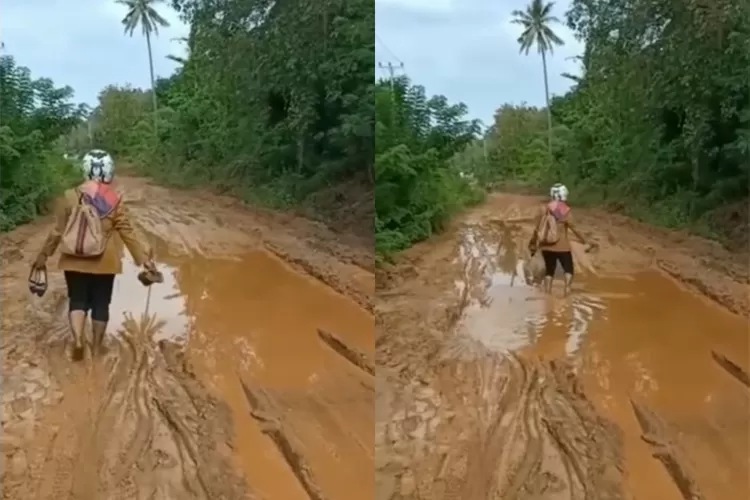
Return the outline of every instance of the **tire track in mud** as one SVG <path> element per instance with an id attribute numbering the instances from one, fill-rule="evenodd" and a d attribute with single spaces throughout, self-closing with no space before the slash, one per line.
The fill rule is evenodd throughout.
<path id="1" fill-rule="evenodd" d="M 262 432 L 271 439 L 311 500 L 329 500 L 318 485 L 314 477 L 310 466 L 304 456 L 301 445 L 285 425 L 282 418 L 283 414 L 271 397 L 264 390 L 251 388 L 246 382 L 241 381 L 243 390 L 249 405 L 252 417 L 260 424 Z"/>
<path id="2" fill-rule="evenodd" d="M 374 376 L 375 372 L 374 364 L 368 358 L 365 354 L 343 342 L 338 336 L 324 330 L 318 329 L 318 335 L 321 341 L 342 357 L 352 364 L 370 375 Z"/>
<path id="3" fill-rule="evenodd" d="M 746 387 L 750 389 L 750 375 L 743 368 L 733 361 L 726 357 L 726 356 L 715 351 L 711 351 L 712 357 L 717 364 Z"/>
<path id="4" fill-rule="evenodd" d="M 593 498 L 619 500 L 625 498 L 620 483 L 622 474 L 621 447 L 616 428 L 596 415 L 593 405 L 584 397 L 570 366 L 562 363 L 548 363 L 529 360 L 514 355 L 502 356 L 486 352 L 472 360 L 444 362 L 440 376 L 442 389 L 437 404 L 428 405 L 429 397 L 435 393 L 427 387 L 416 388 L 414 397 L 407 396 L 403 405 L 395 405 L 395 410 L 386 426 L 386 442 L 379 452 L 388 458 L 380 457 L 381 468 L 393 471 L 397 484 L 392 491 L 379 497 L 396 500 L 401 498 L 461 500 L 561 498 L 575 500 Z"/>
<path id="5" fill-rule="evenodd" d="M 446 371 L 443 385 L 459 379 L 463 390 L 451 404 L 479 409 L 463 416 L 464 421 L 474 421 L 472 434 L 462 451 L 457 451 L 455 461 L 460 461 L 463 454 L 468 456 L 467 469 L 469 473 L 456 499 L 537 498 L 541 495 L 554 494 L 560 498 L 583 499 L 592 497 L 614 499 L 623 498 L 619 484 L 621 470 L 619 441 L 608 437 L 613 430 L 612 426 L 598 417 L 591 403 L 585 399 L 570 366 L 562 363 L 533 361 L 511 354 L 503 356 L 485 352 L 457 372 L 455 367 Z"/>
<path id="6" fill-rule="evenodd" d="M 683 453 L 665 422 L 654 412 L 642 404 L 631 399 L 631 404 L 636 418 L 643 432 L 641 438 L 654 449 L 653 456 L 661 462 L 679 490 L 685 500 L 705 500 L 706 498 L 693 478 L 694 474 Z"/>
<path id="7" fill-rule="evenodd" d="M 285 420 L 283 406 L 269 391 L 253 387 L 248 382 L 238 375 L 252 417 L 260 426 L 262 432 L 272 441 L 303 489 L 311 500 L 329 500 L 314 475 L 312 466 L 305 457 L 304 448 L 301 440 L 295 436 L 293 426 Z M 338 336 L 318 328 L 318 338 L 334 352 L 346 361 L 369 376 L 374 376 L 374 366 L 366 354 L 349 345 Z M 319 418 L 324 417 L 338 433 L 345 435 L 346 439 L 354 442 L 361 451 L 371 456 L 366 445 L 351 431 L 339 415 L 323 400 L 311 397 L 307 404 L 316 409 L 314 412 Z M 372 392 L 373 386 L 363 382 L 360 386 Z"/>
<path id="8" fill-rule="evenodd" d="M 197 389 L 198 384 L 185 369 L 184 364 L 165 342 L 155 346 L 150 339 L 162 325 L 154 316 L 143 316 L 137 321 L 131 317 L 127 318 L 118 337 L 111 341 L 109 354 L 103 359 L 87 359 L 84 365 L 71 364 L 64 356 L 60 338 L 53 339 L 48 350 L 53 375 L 62 381 L 65 396 L 59 407 L 50 412 L 31 446 L 28 479 L 22 490 L 9 498 L 32 498 L 41 500 L 156 499 L 191 498 L 200 500 L 254 498 L 242 480 L 234 474 L 228 453 L 219 453 L 219 445 L 229 442 L 228 422 L 208 396 Z M 64 334 L 62 326 L 52 329 Z"/>
<path id="9" fill-rule="evenodd" d="M 378 499 L 481 500 L 557 498 L 575 500 L 589 499 L 620 500 L 626 498 L 622 488 L 623 469 L 621 436 L 618 428 L 598 415 L 593 404 L 586 397 L 572 366 L 565 362 L 532 359 L 510 352 L 502 354 L 489 349 L 479 340 L 460 333 L 457 327 L 470 303 L 482 305 L 502 241 L 514 238 L 513 229 L 504 223 L 490 231 L 500 242 L 491 242 L 480 226 L 471 223 L 466 229 L 469 240 L 463 239 L 452 267 L 461 274 L 451 301 L 442 296 L 437 302 L 446 314 L 439 316 L 422 313 L 422 319 L 438 318 L 415 333 L 401 332 L 387 325 L 389 318 L 381 316 L 381 330 L 391 334 L 378 339 L 379 357 L 394 367 L 395 373 L 403 376 L 405 372 L 397 353 L 411 352 L 410 364 L 423 365 L 415 381 L 392 379 L 390 383 L 397 384 L 388 417 L 378 438 L 379 470 L 382 475 L 378 487 Z M 401 295 L 394 289 L 388 295 L 388 301 Z M 419 298 L 426 305 L 435 299 Z M 412 357 L 419 352 L 420 361 Z"/>

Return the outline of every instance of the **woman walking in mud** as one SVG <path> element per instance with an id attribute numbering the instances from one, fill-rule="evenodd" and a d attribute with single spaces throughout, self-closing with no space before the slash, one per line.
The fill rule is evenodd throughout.
<path id="1" fill-rule="evenodd" d="M 550 201 L 541 206 L 535 221 L 535 230 L 529 243 L 529 249 L 533 257 L 537 250 L 541 251 L 545 266 L 544 289 L 547 294 L 551 294 L 554 276 L 558 261 L 564 272 L 564 296 L 569 294 L 574 275 L 574 261 L 568 231 L 572 232 L 586 247 L 586 252 L 593 248 L 577 230 L 574 224 L 571 207 L 567 204 L 568 190 L 563 184 L 557 183 L 550 190 Z"/>
<path id="2" fill-rule="evenodd" d="M 46 270 L 46 261 L 61 246 L 61 254 L 58 267 L 64 272 L 69 302 L 69 322 L 74 344 L 72 357 L 76 361 L 82 360 L 84 353 L 83 342 L 84 330 L 87 313 L 91 313 L 93 342 L 92 351 L 94 355 L 100 355 L 108 321 L 115 276 L 122 273 L 121 244 L 113 236 L 115 232 L 128 249 L 137 265 L 142 266 L 149 272 L 155 272 L 155 266 L 150 257 L 150 251 L 138 240 L 122 198 L 111 186 L 115 167 L 112 157 L 104 151 L 94 150 L 84 155 L 83 168 L 86 181 L 78 187 L 67 191 L 56 209 L 56 223 L 33 264 L 33 270 Z"/>

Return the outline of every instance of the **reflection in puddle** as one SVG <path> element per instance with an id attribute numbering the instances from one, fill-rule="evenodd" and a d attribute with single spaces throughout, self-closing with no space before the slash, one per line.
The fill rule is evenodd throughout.
<path id="1" fill-rule="evenodd" d="M 179 344 L 183 344 L 188 341 L 192 320 L 186 311 L 186 301 L 180 290 L 176 278 L 177 270 L 161 262 L 157 264 L 164 277 L 164 282 L 152 285 L 150 299 L 148 295 L 149 289 L 138 281 L 137 275 L 140 270 L 127 255 L 122 258 L 123 266 L 123 274 L 117 277 L 114 287 L 112 304 L 110 310 L 111 326 L 118 326 L 125 320 L 125 314 L 131 314 L 136 318 L 146 311 L 147 305 L 149 313 L 155 313 L 158 321 L 163 321 L 164 326 L 154 333 L 153 341 L 167 340 Z M 110 328 L 110 332 L 114 332 L 115 328 Z"/>
<path id="2" fill-rule="evenodd" d="M 464 234 L 458 257 L 465 267 L 465 280 L 455 282 L 458 293 L 463 295 L 468 283 L 481 283 L 470 288 L 462 319 L 457 327 L 459 331 L 479 342 L 490 350 L 504 352 L 520 349 L 536 343 L 547 327 L 564 328 L 566 332 L 565 354 L 573 355 L 578 352 L 593 320 L 599 317 L 606 319 L 607 304 L 603 295 L 595 292 L 581 293 L 583 287 L 580 283 L 574 286 L 573 293 L 567 298 L 545 296 L 538 288 L 527 281 L 524 271 L 525 263 L 519 250 L 519 243 L 510 228 L 503 228 L 501 235 L 485 232 L 476 227 L 469 227 Z"/>
<path id="3" fill-rule="evenodd" d="M 565 346 L 565 351 L 567 355 L 572 355 L 578 352 L 580 348 L 591 323 L 599 313 L 603 313 L 606 309 L 603 299 L 597 296 L 589 294 L 575 294 L 570 297 L 571 307 L 570 306 L 571 315 L 570 322 L 568 326 L 567 337 L 568 339 Z"/>

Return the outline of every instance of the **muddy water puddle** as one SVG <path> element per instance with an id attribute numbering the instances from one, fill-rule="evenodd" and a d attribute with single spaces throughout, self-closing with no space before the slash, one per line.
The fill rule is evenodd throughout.
<path id="1" fill-rule="evenodd" d="M 330 332 L 354 349 L 370 354 L 374 351 L 374 327 L 372 317 L 352 301 L 313 279 L 298 273 L 279 258 L 261 249 L 230 258 L 215 259 L 201 255 L 170 255 L 168 244 L 152 236 L 157 252 L 157 263 L 166 281 L 151 288 L 148 310 L 164 323 L 152 340 L 168 340 L 182 345 L 199 379 L 232 409 L 235 433 L 234 450 L 238 465 L 260 498 L 309 499 L 317 487 L 330 499 L 361 498 L 362 491 L 372 491 L 373 392 L 371 376 L 351 364 L 322 340 L 319 331 Z M 127 312 L 137 315 L 146 309 L 147 293 L 135 277 L 137 272 L 127 258 L 125 272 L 116 285 L 112 314 L 113 326 Z"/>
<path id="2" fill-rule="evenodd" d="M 572 355 L 577 353 L 582 344 L 591 322 L 596 318 L 607 318 L 607 303 L 611 301 L 629 297 L 629 293 L 619 293 L 606 290 L 607 286 L 591 289 L 582 283 L 575 283 L 571 295 L 565 299 L 545 296 L 534 284 L 534 280 L 525 272 L 527 256 L 520 251 L 519 241 L 510 228 L 499 233 L 485 232 L 478 228 L 469 228 L 463 238 L 456 261 L 462 263 L 464 271 L 463 279 L 456 281 L 457 292 L 465 296 L 462 318 L 457 326 L 458 331 L 476 340 L 490 350 L 500 352 L 519 350 L 531 345 L 539 345 L 543 340 L 542 332 L 549 328 L 565 331 L 564 355 Z"/>
<path id="3" fill-rule="evenodd" d="M 581 373 L 587 390 L 605 415 L 618 423 L 625 435 L 625 451 L 631 474 L 630 486 L 638 499 L 658 494 L 660 498 L 681 498 L 673 483 L 661 474 L 662 468 L 649 467 L 642 457 L 656 451 L 640 439 L 643 430 L 634 415 L 630 399 L 647 407 L 667 423 L 666 435 L 658 437 L 668 443 L 673 440 L 681 447 L 685 466 L 704 495 L 711 498 L 742 499 L 750 497 L 749 468 L 750 436 L 746 422 L 750 413 L 747 389 L 714 361 L 712 351 L 725 354 L 747 369 L 749 349 L 746 320 L 724 311 L 680 287 L 656 271 L 647 271 L 634 276 L 635 280 L 607 283 L 609 290 L 630 295 L 629 300 L 613 301 L 608 305 L 608 321 L 592 323 L 582 358 Z M 603 284 L 593 281 L 590 286 L 594 288 Z"/>
<path id="4" fill-rule="evenodd" d="M 585 273 L 577 279 L 570 297 L 561 298 L 559 288 L 549 298 L 525 280 L 522 242 L 512 230 L 484 231 L 475 227 L 466 230 L 456 261 L 463 266 L 463 279 L 456 282 L 457 292 L 464 297 L 464 312 L 457 326 L 458 333 L 477 340 L 488 349 L 500 352 L 515 351 L 547 359 L 568 358 L 583 381 L 586 393 L 603 416 L 616 423 L 623 432 L 626 488 L 634 498 L 683 499 L 673 470 L 671 474 L 653 455 L 668 448 L 697 490 L 708 498 L 743 499 L 750 495 L 749 471 L 750 435 L 746 422 L 750 411 L 749 390 L 712 360 L 712 351 L 722 353 L 747 370 L 748 362 L 747 322 L 692 293 L 654 269 L 623 276 Z M 656 415 L 663 427 L 645 429 L 634 411 L 634 403 Z"/>

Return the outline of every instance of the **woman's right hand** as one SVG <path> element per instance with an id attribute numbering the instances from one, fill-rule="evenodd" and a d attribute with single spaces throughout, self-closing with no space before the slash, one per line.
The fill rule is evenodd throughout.
<path id="1" fill-rule="evenodd" d="M 33 263 L 32 264 L 32 269 L 35 270 L 42 270 L 46 269 L 46 257 L 44 254 L 40 253 L 35 259 Z"/>

